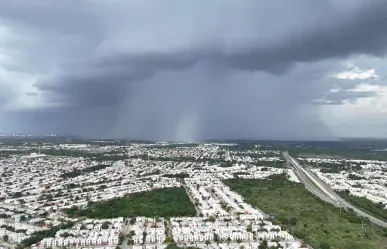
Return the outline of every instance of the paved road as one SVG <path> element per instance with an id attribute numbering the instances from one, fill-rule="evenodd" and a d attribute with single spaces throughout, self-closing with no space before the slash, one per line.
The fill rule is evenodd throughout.
<path id="1" fill-rule="evenodd" d="M 294 172 L 300 180 L 305 186 L 308 190 L 323 200 L 332 204 L 339 206 L 338 200 L 331 194 L 328 195 L 325 191 L 322 190 L 319 186 L 314 179 L 310 177 L 310 174 L 303 169 L 294 158 L 290 157 L 287 153 L 284 153 L 283 155 L 285 159 L 291 166 Z"/>
<path id="2" fill-rule="evenodd" d="M 188 188 L 185 184 L 184 182 L 182 185 L 185 189 L 188 196 L 190 200 L 194 206 L 196 211 L 196 217 L 199 217 L 200 215 L 200 211 L 196 205 L 196 202 L 192 197 L 189 192 Z"/>
<path id="3" fill-rule="evenodd" d="M 286 152 L 284 152 L 283 155 L 286 161 L 290 163 L 295 173 L 300 180 L 305 186 L 306 188 L 317 196 L 325 201 L 329 202 L 339 207 L 350 208 L 354 210 L 359 216 L 365 217 L 375 224 L 383 227 L 387 227 L 387 223 L 379 219 L 372 216 L 357 208 L 343 199 L 332 189 L 320 179 L 316 175 L 310 171 L 305 169 L 292 157 Z"/>

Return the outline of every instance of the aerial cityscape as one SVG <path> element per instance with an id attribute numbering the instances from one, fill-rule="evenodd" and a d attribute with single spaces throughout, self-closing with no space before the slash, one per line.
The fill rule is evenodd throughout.
<path id="1" fill-rule="evenodd" d="M 56 0 L 0 0 L 0 249 L 347 249 L 387 249 L 387 0 Z"/>
<path id="2" fill-rule="evenodd" d="M 357 147 L 365 142 L 310 143 L 306 142 L 234 142 L 182 143 L 122 141 L 116 140 L 84 140 L 53 136 L 40 138 L 7 136 L 0 140 L 0 245 L 5 248 L 110 248 L 114 249 L 169 248 L 219 248 L 223 249 L 258 248 L 383 248 L 387 241 L 387 153 L 380 149 L 386 142 L 378 147 Z"/>

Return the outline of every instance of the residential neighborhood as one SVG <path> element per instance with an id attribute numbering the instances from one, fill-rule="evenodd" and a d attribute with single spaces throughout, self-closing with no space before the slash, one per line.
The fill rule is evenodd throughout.
<path id="1" fill-rule="evenodd" d="M 309 169 L 316 174 L 319 178 L 332 188 L 338 191 L 348 191 L 351 195 L 359 197 L 364 197 L 375 203 L 382 203 L 387 209 L 387 162 L 375 160 L 340 159 L 306 158 L 298 158 L 306 163 L 307 165 L 314 166 Z M 336 166 L 334 170 L 328 170 L 323 167 L 318 167 L 319 163 L 321 165 L 327 164 Z"/>
<path id="2" fill-rule="evenodd" d="M 259 205 L 253 205 L 223 182 L 231 179 L 264 180 L 276 175 L 284 175 L 289 182 L 301 184 L 293 169 L 287 166 L 279 150 L 256 145 L 243 148 L 236 144 L 218 143 L 185 144 L 173 143 L 111 143 L 100 141 L 87 143 L 38 143 L 30 145 L 20 144 L 0 144 L 0 150 L 4 153 L 0 158 L 0 245 L 5 248 L 15 248 L 24 245 L 34 249 L 53 248 L 121 249 L 165 248 L 172 243 L 184 247 L 223 249 L 244 248 L 304 248 L 308 246 L 287 228 L 282 226 L 274 216 L 261 210 Z M 366 197 L 372 201 L 387 204 L 387 189 L 384 184 L 387 180 L 385 173 L 386 164 L 378 161 L 347 161 L 344 168 L 341 161 L 333 159 L 297 158 L 302 162 L 324 182 L 336 190 L 348 190 L 351 195 Z M 143 206 L 154 210 L 149 215 L 119 216 L 113 201 L 102 211 L 95 206 L 101 203 L 114 200 L 124 200 L 131 196 L 139 196 L 163 189 L 181 189 L 193 207 L 192 215 L 172 215 L 180 210 L 169 210 L 167 216 L 157 216 L 159 203 L 156 207 Z M 328 172 L 326 168 L 315 166 L 319 164 L 339 165 L 334 173 Z M 127 210 L 134 214 L 139 211 Z M 162 201 L 168 204 L 168 198 Z"/>
<path id="3" fill-rule="evenodd" d="M 113 248 L 124 243 L 121 236 L 127 236 L 125 240 L 134 249 L 139 245 L 157 245 L 159 249 L 170 238 L 178 244 L 187 246 L 194 245 L 200 248 L 216 242 L 220 248 L 233 248 L 233 243 L 243 243 L 254 247 L 264 240 L 275 246 L 298 248 L 302 244 L 278 225 L 273 225 L 269 215 L 245 202 L 242 197 L 223 184 L 222 180 L 238 177 L 249 179 L 263 179 L 271 175 L 284 173 L 288 175 L 290 180 L 298 181 L 292 171 L 282 166 L 283 161 L 279 152 L 256 148 L 241 151 L 227 149 L 233 144 L 204 144 L 184 146 L 175 145 L 171 146 L 166 143 L 118 145 L 95 145 L 91 144 L 37 144 L 32 146 L 18 145 L 2 145 L 2 151 L 15 152 L 0 158 L 0 199 L 0 239 L 13 247 L 40 232 L 59 227 L 54 235 L 43 238 L 30 246 L 34 248 Z M 90 204 L 125 196 L 129 194 L 183 186 L 196 209 L 196 217 L 120 217 L 109 219 L 70 218 L 64 210 L 75 206 L 83 208 Z M 273 166 L 273 162 L 279 164 L 274 167 L 266 166 L 266 162 Z M 135 222 L 127 222 L 133 218 Z"/>

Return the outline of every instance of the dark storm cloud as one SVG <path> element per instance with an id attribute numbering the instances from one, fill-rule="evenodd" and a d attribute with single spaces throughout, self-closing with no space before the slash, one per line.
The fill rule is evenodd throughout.
<path id="1" fill-rule="evenodd" d="M 385 55 L 387 47 L 387 26 L 383 24 L 387 23 L 387 1 L 374 1 L 369 5 L 345 16 L 334 16 L 326 23 L 316 23 L 315 27 L 306 31 L 302 27 L 287 39 L 282 41 L 279 45 L 270 46 L 257 49 L 247 50 L 245 54 L 237 54 L 230 57 L 230 61 L 232 61 L 235 66 L 253 70 L 266 69 L 272 71 L 281 71 L 287 68 L 294 62 L 301 62 L 316 61 L 329 58 L 341 58 L 356 54 L 371 54 L 377 56 L 381 56 Z"/>
<path id="2" fill-rule="evenodd" d="M 199 64 L 194 67 L 178 72 L 168 72 L 160 73 L 138 85 L 132 86 L 125 101 L 119 111 L 119 117 L 110 135 L 127 134 L 131 137 L 141 138 L 156 138 L 162 140 L 172 139 L 177 140 L 190 140 L 210 138 L 216 139 L 227 138 L 272 138 L 281 139 L 312 138 L 317 139 L 332 138 L 332 134 L 322 125 L 316 121 L 310 122 L 310 118 L 297 113 L 300 97 L 305 100 L 304 96 L 308 93 L 307 88 L 290 95 L 288 89 L 289 81 L 294 82 L 301 78 L 299 74 L 304 73 L 305 68 L 301 68 L 287 77 L 280 77 L 262 72 L 219 72 L 214 74 L 213 70 L 208 70 L 207 64 Z M 314 97 L 308 95 L 308 99 Z"/>
<path id="3" fill-rule="evenodd" d="M 67 34 L 82 34 L 86 32 L 89 35 L 95 35 L 99 29 L 99 25 L 98 16 L 94 15 L 93 10 L 88 8 L 88 1 L 75 1 L 77 0 L 59 1 L 53 2 L 49 0 L 28 1 L 20 0 L 5 0 L 0 2 L 0 14 L 2 18 L 18 25 L 25 25 L 30 27 L 55 31 Z"/>
<path id="4" fill-rule="evenodd" d="M 59 97 L 62 101 L 77 105 L 110 105 L 118 103 L 125 97 L 126 89 L 126 85 L 152 76 L 155 72 L 163 70 L 178 70 L 192 66 L 198 59 L 197 57 L 178 54 L 142 54 L 141 56 L 137 55 L 132 56 L 124 55 L 111 56 L 104 58 L 99 58 L 84 64 L 67 65 L 63 68 L 66 70 L 62 75 L 57 76 L 53 79 L 46 79 L 36 82 L 35 86 L 39 89 L 49 94 L 56 93 L 55 98 Z"/>
<path id="5" fill-rule="evenodd" d="M 19 46 L 27 55 L 23 57 L 30 71 L 37 71 L 38 79 L 34 86 L 46 102 L 62 105 L 50 111 L 41 111 L 38 119 L 25 115 L 38 122 L 55 117 L 50 129 L 100 135 L 133 136 L 162 139 L 180 139 L 236 137 L 273 137 L 310 136 L 320 131 L 322 137 L 332 135 L 320 124 L 316 124 L 304 134 L 296 134 L 304 118 L 297 115 L 297 105 L 323 98 L 334 103 L 340 103 L 344 100 L 364 97 L 364 93 L 349 93 L 344 91 L 333 94 L 325 94 L 335 83 L 333 79 L 321 81 L 339 63 L 335 60 L 358 54 L 384 56 L 387 46 L 387 1 L 381 1 L 295 1 L 252 1 L 218 4 L 214 1 L 181 3 L 176 1 L 167 1 L 164 6 L 153 2 L 133 4 L 129 2 L 105 3 L 101 1 L 59 1 L 59 6 L 50 0 L 28 2 L 16 1 L 0 1 L 0 15 L 6 24 L 21 30 L 28 30 L 27 34 L 34 38 L 28 47 Z"/>
<path id="6" fill-rule="evenodd" d="M 342 58 L 356 54 L 371 54 L 381 56 L 386 52 L 387 44 L 387 26 L 383 24 L 387 22 L 387 1 L 373 1 L 368 5 L 351 13 L 332 14 L 332 17 L 321 20 L 310 27 L 301 27 L 284 39 L 262 46 L 251 44 L 241 48 L 234 48 L 230 51 L 225 51 L 220 41 L 219 46 L 200 47 L 165 53 L 118 54 L 99 58 L 93 58 L 76 69 L 70 68 L 62 78 L 55 79 L 55 82 L 36 83 L 39 89 L 54 91 L 66 96 L 69 101 L 90 104 L 98 104 L 94 101 L 101 101 L 101 104 L 108 104 L 122 99 L 123 85 L 150 77 L 156 72 L 164 70 L 179 70 L 189 67 L 200 61 L 205 61 L 211 64 L 234 69 L 267 71 L 275 74 L 284 72 L 295 63 L 302 62 L 317 61 L 332 58 Z"/>

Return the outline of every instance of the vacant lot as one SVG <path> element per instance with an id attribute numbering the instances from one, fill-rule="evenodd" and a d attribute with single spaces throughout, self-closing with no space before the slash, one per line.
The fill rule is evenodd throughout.
<path id="1" fill-rule="evenodd" d="M 94 203 L 90 203 L 86 209 L 79 209 L 75 207 L 65 210 L 67 214 L 72 217 L 107 218 L 145 216 L 150 217 L 160 216 L 159 217 L 186 216 L 195 216 L 195 209 L 183 187 L 177 188 L 167 188 L 144 192 L 134 193 L 122 198 L 117 198 L 101 202 Z"/>
<path id="2" fill-rule="evenodd" d="M 285 175 L 277 175 L 265 180 L 232 179 L 224 181 L 228 186 L 246 198 L 246 201 L 258 207 L 268 213 L 275 216 L 274 223 L 280 223 L 294 235 L 303 239 L 315 249 L 322 248 L 349 249 L 374 249 L 387 248 L 387 230 L 372 224 L 369 221 L 359 217 L 354 213 L 341 210 L 316 198 L 300 184 L 287 181 Z"/>

